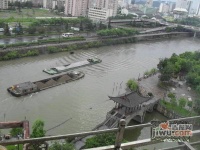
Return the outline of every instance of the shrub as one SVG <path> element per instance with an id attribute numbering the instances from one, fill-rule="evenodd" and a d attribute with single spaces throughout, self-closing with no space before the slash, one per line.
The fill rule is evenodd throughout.
<path id="1" fill-rule="evenodd" d="M 74 150 L 75 149 L 73 144 L 66 143 L 62 143 L 54 142 L 49 148 L 49 150 Z"/>
<path id="2" fill-rule="evenodd" d="M 185 107 L 186 103 L 187 102 L 185 98 L 180 98 L 179 101 L 179 106 L 181 107 Z"/>
<path id="3" fill-rule="evenodd" d="M 133 91 L 135 91 L 138 87 L 138 85 L 136 81 L 132 79 L 128 80 L 127 84 L 126 82 L 127 87 L 131 89 Z"/>
<path id="4" fill-rule="evenodd" d="M 19 57 L 19 55 L 17 51 L 10 51 L 12 52 L 8 52 L 5 56 L 3 56 L 2 60 L 7 60 L 14 59 Z"/>
<path id="5" fill-rule="evenodd" d="M 35 56 L 39 55 L 39 51 L 37 50 L 29 50 L 26 54 L 26 56 Z"/>
<path id="6" fill-rule="evenodd" d="M 177 106 L 177 102 L 175 98 L 171 98 L 170 102 L 173 107 L 176 107 Z"/>
<path id="7" fill-rule="evenodd" d="M 172 99 L 173 98 L 175 98 L 175 94 L 170 92 L 170 94 L 169 92 L 167 96 Z"/>
<path id="8" fill-rule="evenodd" d="M 110 145 L 114 145 L 115 141 L 115 137 L 116 138 L 114 134 L 112 133 L 106 133 L 108 134 L 103 134 L 97 135 L 93 137 L 86 140 L 85 148 L 91 148 L 105 146 Z"/>
<path id="9" fill-rule="evenodd" d="M 48 47 L 47 50 L 49 53 L 54 53 L 62 51 L 60 48 L 54 47 Z"/>
<path id="10" fill-rule="evenodd" d="M 17 137 L 17 135 L 23 134 L 23 129 L 21 128 L 12 128 L 10 131 L 11 136 L 16 137 Z"/>
<path id="11" fill-rule="evenodd" d="M 193 101 L 192 103 L 192 101 L 188 101 L 187 105 L 192 108 Z"/>

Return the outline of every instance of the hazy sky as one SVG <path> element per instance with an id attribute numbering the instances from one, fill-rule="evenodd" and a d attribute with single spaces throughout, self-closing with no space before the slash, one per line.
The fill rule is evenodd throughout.
<path id="1" fill-rule="evenodd" d="M 191 0 L 193 1 L 192 6 L 192 8 L 196 10 L 200 2 L 200 0 Z M 171 1 L 176 2 L 176 0 L 165 0 L 167 1 Z"/>

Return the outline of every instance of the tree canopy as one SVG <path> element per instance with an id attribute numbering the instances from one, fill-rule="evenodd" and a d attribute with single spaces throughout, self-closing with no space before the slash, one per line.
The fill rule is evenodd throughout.
<path id="1" fill-rule="evenodd" d="M 131 79 L 129 80 L 128 80 L 127 84 L 126 82 L 128 89 L 129 87 L 132 91 L 136 91 L 138 87 L 138 85 L 136 81 L 132 79 Z"/>
<path id="2" fill-rule="evenodd" d="M 182 75 L 186 77 L 186 81 L 198 91 L 198 90 L 200 91 L 200 52 L 198 51 L 194 52 L 186 52 L 182 54 L 179 55 L 175 54 L 171 54 L 173 55 L 169 58 L 165 58 L 160 60 L 159 64 L 157 66 L 161 74 L 161 81 L 169 81 L 171 77 L 176 77 L 180 75 Z"/>
<path id="3" fill-rule="evenodd" d="M 177 22 L 184 25 L 190 25 L 200 27 L 200 19 L 196 17 L 186 17 L 188 18 L 184 18 L 180 20 L 176 20 L 176 22 Z"/>
<path id="4" fill-rule="evenodd" d="M 10 134 L 14 137 L 16 137 L 18 135 L 23 134 L 23 129 L 21 128 L 13 128 L 10 130 Z"/>
<path id="5" fill-rule="evenodd" d="M 97 135 L 93 137 L 86 140 L 85 148 L 91 148 L 105 146 L 110 145 L 114 145 L 115 141 L 115 134 L 111 133 L 106 133 L 108 134 L 103 134 Z"/>
<path id="6" fill-rule="evenodd" d="M 52 144 L 49 148 L 49 150 L 74 150 L 75 149 L 73 144 L 67 143 L 60 143 L 56 142 Z"/>
<path id="7" fill-rule="evenodd" d="M 134 29 L 126 29 L 116 28 L 112 28 L 114 29 L 109 29 L 101 30 L 97 32 L 97 35 L 102 36 L 114 36 L 112 35 L 119 36 L 129 36 L 134 35 L 138 33 L 138 31 Z"/>
<path id="8" fill-rule="evenodd" d="M 40 120 L 36 120 L 33 125 L 32 127 L 32 131 L 31 138 L 44 137 L 46 132 L 44 129 L 44 121 Z"/>

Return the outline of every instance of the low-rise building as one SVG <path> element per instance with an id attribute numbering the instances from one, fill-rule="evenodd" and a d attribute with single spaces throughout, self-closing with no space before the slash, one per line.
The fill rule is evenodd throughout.
<path id="1" fill-rule="evenodd" d="M 174 8 L 173 14 L 174 12 L 174 17 L 175 19 L 179 19 L 186 18 L 188 15 L 188 11 L 186 9 L 182 8 L 176 8 L 175 10 Z"/>

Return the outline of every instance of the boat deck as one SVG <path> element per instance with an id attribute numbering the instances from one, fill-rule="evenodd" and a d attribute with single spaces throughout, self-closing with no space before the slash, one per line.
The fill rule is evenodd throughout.
<path id="1" fill-rule="evenodd" d="M 79 62 L 73 63 L 67 66 L 62 66 L 51 68 L 54 69 L 55 69 L 59 71 L 64 71 L 69 69 L 78 67 L 90 64 L 90 61 L 89 63 L 86 59 L 85 61 L 81 61 Z"/>

